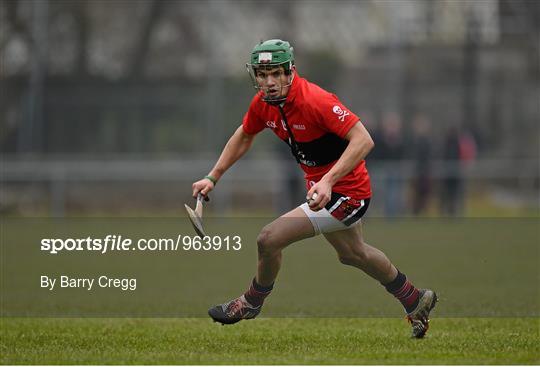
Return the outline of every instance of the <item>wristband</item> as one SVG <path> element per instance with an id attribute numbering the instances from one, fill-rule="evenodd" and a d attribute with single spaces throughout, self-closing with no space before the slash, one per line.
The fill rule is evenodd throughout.
<path id="1" fill-rule="evenodd" d="M 217 184 L 217 180 L 212 176 L 208 175 L 203 178 L 210 180 L 214 185 L 214 186 Z"/>

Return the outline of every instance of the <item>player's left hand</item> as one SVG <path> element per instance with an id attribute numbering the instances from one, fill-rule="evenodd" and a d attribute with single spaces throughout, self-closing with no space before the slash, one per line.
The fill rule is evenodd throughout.
<path id="1" fill-rule="evenodd" d="M 306 199 L 309 206 L 313 211 L 318 211 L 325 207 L 326 204 L 330 201 L 331 197 L 331 193 L 332 185 L 325 180 L 321 180 L 313 185 L 309 191 L 308 191 Z"/>

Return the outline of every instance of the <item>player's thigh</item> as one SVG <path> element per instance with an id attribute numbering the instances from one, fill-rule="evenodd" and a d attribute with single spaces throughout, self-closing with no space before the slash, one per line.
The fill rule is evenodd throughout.
<path id="1" fill-rule="evenodd" d="M 315 232 L 312 223 L 301 208 L 297 207 L 276 219 L 272 222 L 264 227 L 259 236 L 258 241 L 259 245 L 275 247 L 284 247 L 294 242 L 314 236 Z"/>
<path id="2" fill-rule="evenodd" d="M 347 229 L 323 234 L 326 239 L 334 248 L 337 252 L 340 257 L 346 257 L 353 254 L 357 254 L 362 252 L 364 247 L 363 237 L 362 232 L 362 223 L 360 222 Z"/>

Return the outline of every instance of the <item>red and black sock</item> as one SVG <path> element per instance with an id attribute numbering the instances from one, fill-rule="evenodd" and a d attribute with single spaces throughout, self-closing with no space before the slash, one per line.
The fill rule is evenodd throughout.
<path id="1" fill-rule="evenodd" d="M 261 306 L 263 304 L 264 300 L 271 292 L 273 288 L 273 284 L 267 287 L 259 285 L 254 278 L 248 290 L 244 295 L 246 299 L 252 306 L 257 307 Z"/>
<path id="2" fill-rule="evenodd" d="M 401 303 L 405 309 L 407 313 L 411 312 L 415 309 L 418 304 L 419 300 L 419 290 L 407 279 L 405 275 L 398 270 L 398 273 L 396 277 L 391 283 L 383 284 L 387 291 L 395 296 Z"/>

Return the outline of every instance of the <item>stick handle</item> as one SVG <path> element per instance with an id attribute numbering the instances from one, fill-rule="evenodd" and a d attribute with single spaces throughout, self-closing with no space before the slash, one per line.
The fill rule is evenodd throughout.
<path id="1" fill-rule="evenodd" d="M 197 196 L 197 200 L 196 204 L 195 211 L 199 216 L 200 217 L 202 217 L 202 205 L 204 197 L 200 192 Z"/>

